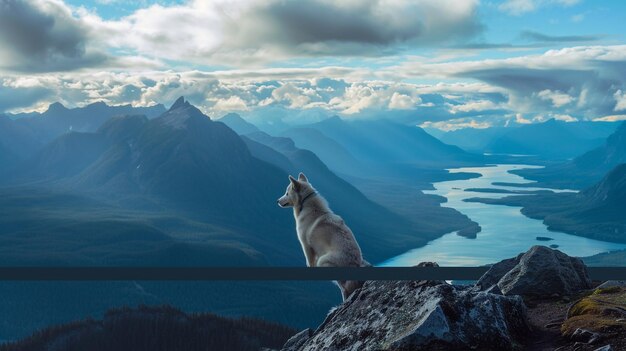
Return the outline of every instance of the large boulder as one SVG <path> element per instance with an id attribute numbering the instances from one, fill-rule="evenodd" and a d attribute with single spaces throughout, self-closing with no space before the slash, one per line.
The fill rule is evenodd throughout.
<path id="1" fill-rule="evenodd" d="M 283 351 L 328 350 L 437 350 L 463 349 L 486 350 L 513 350 L 529 331 L 526 315 L 526 308 L 520 296 L 506 296 L 493 294 L 466 287 L 450 285 L 439 281 L 368 281 L 343 304 L 330 313 L 322 325 L 314 332 L 303 331 L 285 345 Z"/>
<path id="2" fill-rule="evenodd" d="M 533 246 L 530 250 L 513 259 L 507 259 L 493 265 L 490 269 L 476 284 L 479 289 L 486 290 L 495 284 L 504 295 L 519 295 L 542 298 L 556 296 L 570 296 L 582 290 L 591 288 L 591 284 L 586 267 L 581 259 L 569 256 L 560 251 L 543 246 Z"/>

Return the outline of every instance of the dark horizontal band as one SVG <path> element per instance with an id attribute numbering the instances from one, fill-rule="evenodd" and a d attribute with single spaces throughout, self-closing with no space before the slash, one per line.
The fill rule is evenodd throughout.
<path id="1" fill-rule="evenodd" d="M 80 281 L 147 280 L 175 281 L 180 280 L 197 281 L 206 280 L 225 281 L 284 280 L 306 281 L 321 280 L 477 280 L 487 271 L 489 267 L 374 267 L 350 268 L 264 267 L 0 267 L 0 280 L 9 281 L 49 281 L 53 280 Z M 626 267 L 594 267 L 588 268 L 591 279 L 596 280 L 626 280 Z"/>

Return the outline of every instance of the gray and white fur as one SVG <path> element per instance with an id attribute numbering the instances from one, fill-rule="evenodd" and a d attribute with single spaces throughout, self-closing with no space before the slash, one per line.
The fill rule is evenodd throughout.
<path id="1" fill-rule="evenodd" d="M 277 200 L 279 206 L 284 208 L 292 206 L 296 224 L 297 235 L 302 247 L 308 267 L 354 267 L 371 266 L 363 260 L 360 248 L 352 232 L 340 216 L 333 213 L 325 199 L 314 189 L 304 174 L 300 173 L 298 179 L 289 176 L 290 182 L 284 195 Z M 359 281 L 337 281 L 344 301 L 357 289 L 363 284 Z"/>

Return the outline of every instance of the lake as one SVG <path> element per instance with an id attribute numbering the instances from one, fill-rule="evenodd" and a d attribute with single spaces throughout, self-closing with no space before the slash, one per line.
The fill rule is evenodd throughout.
<path id="1" fill-rule="evenodd" d="M 424 192 L 445 197 L 448 201 L 441 206 L 451 207 L 466 215 L 482 227 L 482 231 L 477 234 L 477 238 L 471 239 L 460 236 L 453 232 L 432 241 L 425 246 L 417 248 L 383 262 L 380 266 L 412 266 L 424 261 L 434 261 L 443 266 L 477 266 L 492 263 L 515 256 L 521 252 L 527 251 L 532 245 L 558 245 L 558 249 L 572 256 L 590 256 L 598 253 L 626 248 L 625 244 L 605 242 L 548 230 L 542 221 L 529 218 L 522 214 L 519 207 L 486 204 L 462 201 L 474 197 L 491 198 L 499 198 L 512 195 L 505 194 L 464 191 L 470 188 L 484 188 L 514 190 L 554 190 L 545 188 L 494 186 L 492 182 L 529 183 L 524 178 L 507 172 L 514 169 L 535 168 L 539 166 L 521 165 L 497 165 L 490 167 L 472 167 L 451 169 L 450 173 L 465 172 L 481 173 L 481 177 L 472 179 L 448 181 L 434 183 L 435 190 Z M 539 241 L 536 237 L 546 237 L 554 239 L 547 241 Z"/>

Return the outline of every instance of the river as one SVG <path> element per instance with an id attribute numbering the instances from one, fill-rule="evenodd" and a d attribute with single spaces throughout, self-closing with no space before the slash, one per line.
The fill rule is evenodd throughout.
<path id="1" fill-rule="evenodd" d="M 598 253 L 626 248 L 626 245 L 595 240 L 559 232 L 549 231 L 542 221 L 529 218 L 523 215 L 518 207 L 467 202 L 462 200 L 473 197 L 498 198 L 511 195 L 505 194 L 464 191 L 470 188 L 483 188 L 517 190 L 554 190 L 545 188 L 493 186 L 492 182 L 521 183 L 529 182 L 521 177 L 507 172 L 508 170 L 538 167 L 526 165 L 498 165 L 490 167 L 474 167 L 451 169 L 450 172 L 469 172 L 480 173 L 481 177 L 472 179 L 448 181 L 434 183 L 435 190 L 424 192 L 444 196 L 448 200 L 443 206 L 454 208 L 482 226 L 482 230 L 474 240 L 460 236 L 453 232 L 432 241 L 423 247 L 417 248 L 383 262 L 380 266 L 411 266 L 424 261 L 434 261 L 443 266 L 477 266 L 496 262 L 506 258 L 513 257 L 534 245 L 558 245 L 558 249 L 572 256 L 590 256 Z M 536 237 L 545 237 L 554 239 L 547 241 L 539 241 Z"/>

